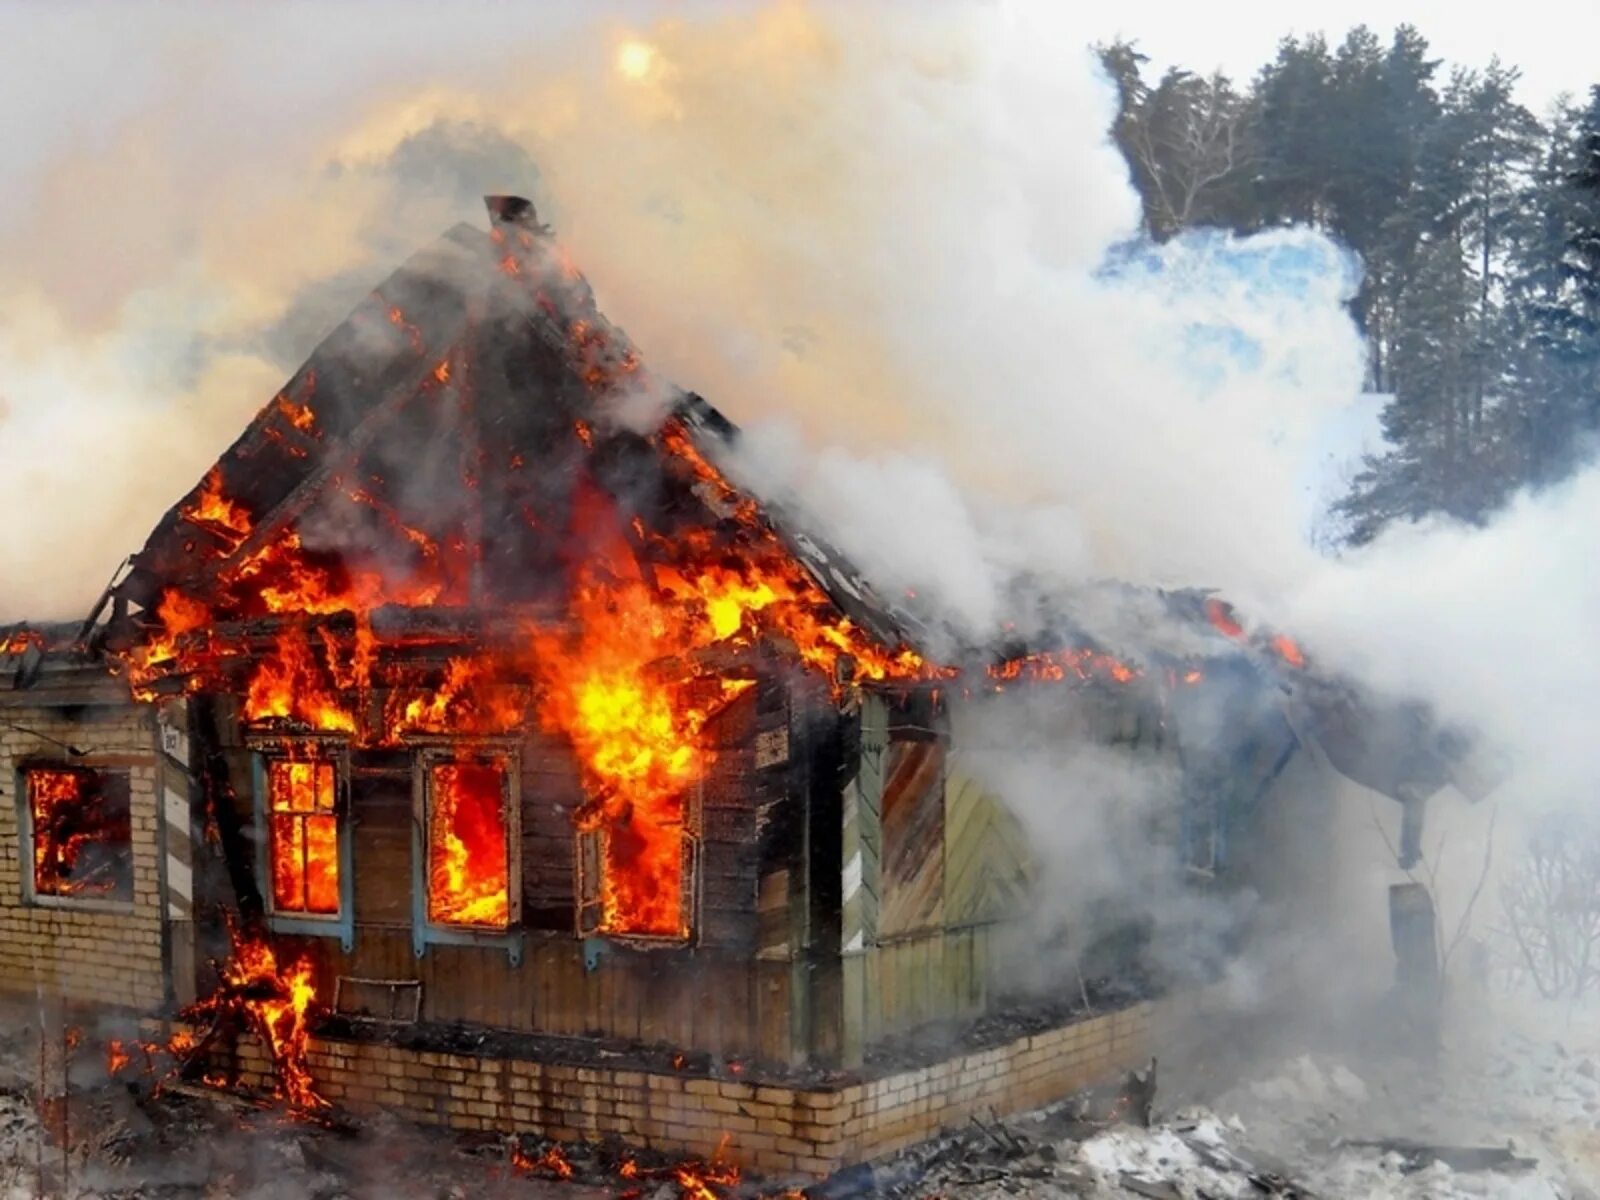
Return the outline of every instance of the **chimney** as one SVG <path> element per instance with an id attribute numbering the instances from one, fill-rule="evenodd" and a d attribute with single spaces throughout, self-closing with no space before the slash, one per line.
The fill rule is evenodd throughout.
<path id="1" fill-rule="evenodd" d="M 537 215 L 533 202 L 520 196 L 504 195 L 491 195 L 484 198 L 491 220 L 491 227 L 506 225 L 532 230 L 538 227 Z"/>

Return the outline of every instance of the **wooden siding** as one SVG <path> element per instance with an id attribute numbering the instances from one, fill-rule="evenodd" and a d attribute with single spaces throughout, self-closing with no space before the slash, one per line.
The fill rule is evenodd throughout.
<path id="1" fill-rule="evenodd" d="M 944 857 L 944 788 L 945 744 L 939 740 L 891 741 L 884 757 L 883 789 L 881 805 L 882 845 L 879 937 L 885 938 L 938 928 L 943 919 Z"/>
<path id="2" fill-rule="evenodd" d="M 1036 868 L 1022 827 L 1001 799 L 985 792 L 981 784 L 961 770 L 961 754 L 958 748 L 950 753 L 945 788 L 944 915 L 947 926 L 962 926 L 1006 918 L 1023 912 Z"/>

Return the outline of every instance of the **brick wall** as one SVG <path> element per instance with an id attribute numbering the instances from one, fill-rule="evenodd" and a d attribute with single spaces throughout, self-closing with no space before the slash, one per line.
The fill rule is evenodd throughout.
<path id="1" fill-rule="evenodd" d="M 1164 1000 L 1135 1006 L 924 1068 L 828 1090 L 513 1060 L 497 1060 L 363 1043 L 314 1041 L 308 1063 L 319 1090 L 338 1107 L 357 1113 L 388 1111 L 405 1119 L 463 1130 L 525 1132 L 564 1141 L 607 1137 L 674 1154 L 710 1155 L 727 1135 L 727 1157 L 761 1173 L 823 1176 L 847 1164 L 880 1157 L 966 1123 L 973 1114 L 1007 1114 L 1041 1106 L 1141 1063 L 1184 1021 L 1184 1001 Z M 270 1086 L 270 1065 L 257 1044 L 246 1040 L 239 1053 L 240 1082 L 249 1087 Z"/>
<path id="2" fill-rule="evenodd" d="M 152 1010 L 163 1001 L 157 832 L 157 765 L 151 709 L 129 705 L 82 710 L 70 720 L 59 709 L 7 707 L 5 718 L 28 731 L 0 725 L 0 990 L 32 993 L 36 987 L 68 999 Z M 49 906 L 25 904 L 19 823 L 26 801 L 19 801 L 18 765 L 31 759 L 114 766 L 129 772 L 133 863 L 133 896 L 130 904 L 60 901 Z M 53 738 L 90 752 L 87 757 L 70 759 Z"/>

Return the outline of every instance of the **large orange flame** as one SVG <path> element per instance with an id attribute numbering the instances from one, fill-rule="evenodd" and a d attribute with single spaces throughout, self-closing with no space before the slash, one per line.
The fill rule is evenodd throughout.
<path id="1" fill-rule="evenodd" d="M 509 920 L 509 880 L 506 765 L 503 761 L 462 759 L 432 764 L 429 771 L 428 842 L 428 919 L 442 923 L 504 928 Z"/>

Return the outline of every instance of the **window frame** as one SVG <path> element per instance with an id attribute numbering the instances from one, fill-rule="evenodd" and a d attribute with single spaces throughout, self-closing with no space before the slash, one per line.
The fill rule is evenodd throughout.
<path id="1" fill-rule="evenodd" d="M 577 935 L 587 941 L 600 941 L 650 949 L 686 948 L 697 944 L 702 926 L 702 877 L 704 781 L 700 779 L 684 797 L 683 834 L 683 856 L 680 869 L 682 902 L 687 918 L 687 932 L 682 936 L 660 934 L 617 932 L 600 929 L 605 868 L 606 832 L 602 829 L 574 830 L 574 888 Z"/>
<path id="2" fill-rule="evenodd" d="M 425 956 L 429 945 L 468 945 L 504 948 L 513 967 L 521 964 L 523 952 L 522 893 L 521 751 L 518 740 L 507 738 L 477 738 L 467 741 L 445 737 L 407 739 L 413 749 L 412 880 L 412 924 L 414 953 L 419 959 Z M 507 919 L 504 927 L 483 926 L 437 922 L 430 918 L 428 831 L 431 801 L 432 767 L 464 758 L 501 761 L 504 765 L 503 809 L 507 856 Z"/>
<path id="3" fill-rule="evenodd" d="M 246 739 L 252 756 L 252 782 L 256 845 L 256 865 L 268 927 L 275 932 L 340 938 L 341 948 L 348 953 L 354 947 L 354 863 L 352 825 L 349 796 L 350 758 L 348 741 L 342 737 L 312 735 L 289 737 L 252 736 Z M 271 818 L 268 767 L 272 761 L 306 761 L 306 750 L 313 750 L 312 759 L 329 762 L 334 768 L 334 815 L 337 845 L 339 910 L 335 915 L 277 910 L 273 894 Z"/>
<path id="4" fill-rule="evenodd" d="M 81 759 L 70 760 L 33 757 L 18 761 L 13 769 L 18 827 L 19 872 L 22 900 L 24 906 L 119 914 L 128 914 L 135 911 L 140 891 L 134 854 L 132 765 L 88 755 Z M 102 897 L 41 892 L 37 889 L 32 805 L 27 775 L 32 770 L 91 771 L 122 776 L 128 789 L 129 820 L 128 857 L 129 892 L 127 899 L 110 899 Z"/>

